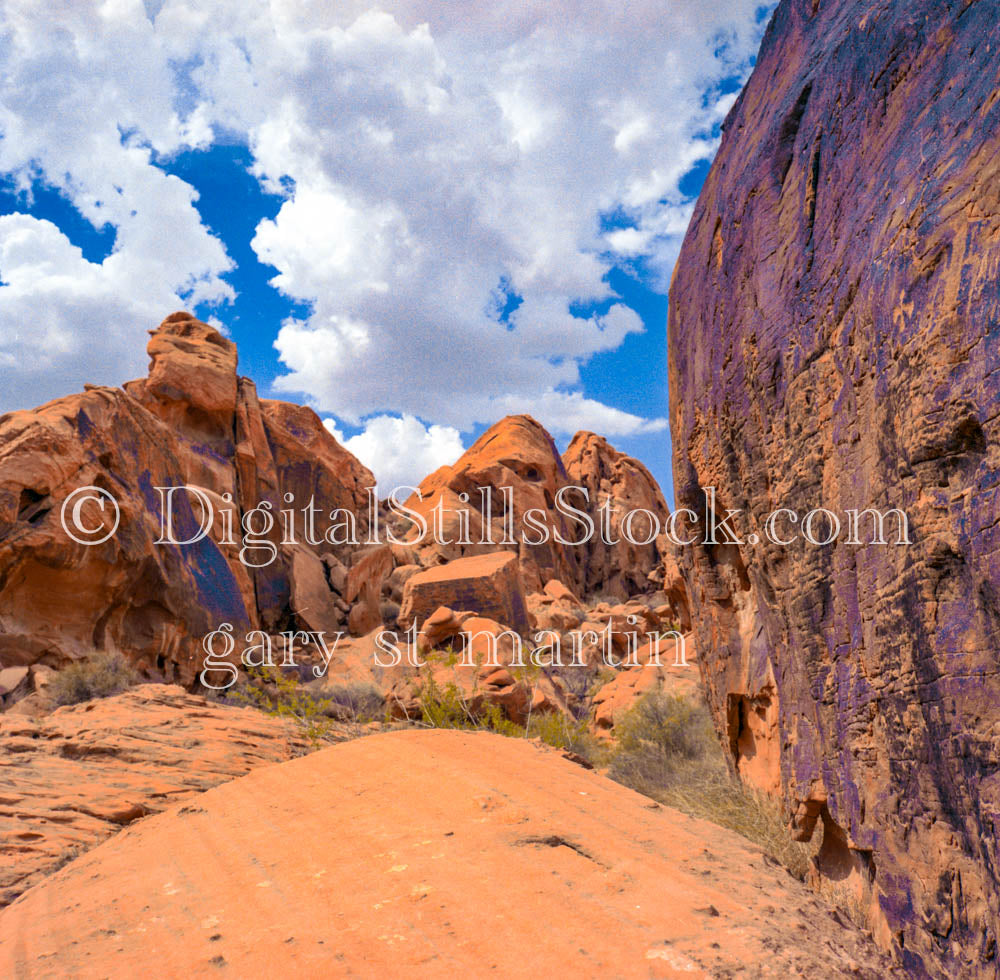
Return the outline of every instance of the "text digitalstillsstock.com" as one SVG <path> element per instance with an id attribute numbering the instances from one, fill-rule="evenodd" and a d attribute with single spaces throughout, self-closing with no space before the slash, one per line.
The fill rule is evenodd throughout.
<path id="1" fill-rule="evenodd" d="M 703 487 L 704 512 L 680 507 L 663 517 L 646 508 L 623 508 L 608 497 L 595 508 L 596 517 L 578 505 L 591 502 L 588 489 L 580 486 L 563 486 L 554 495 L 552 508 L 517 508 L 513 487 L 476 487 L 477 507 L 469 506 L 473 493 L 457 493 L 461 506 L 447 508 L 442 495 L 426 514 L 409 505 L 411 499 L 424 500 L 418 487 L 396 487 L 383 503 L 396 525 L 389 525 L 374 487 L 367 490 L 367 512 L 361 517 L 348 507 L 325 511 L 311 498 L 301 505 L 287 492 L 279 503 L 263 500 L 243 510 L 228 492 L 218 495 L 195 485 L 154 486 L 158 498 L 159 546 L 186 547 L 210 538 L 215 544 L 239 548 L 239 561 L 248 567 L 265 568 L 277 559 L 280 545 L 355 546 L 381 543 L 419 545 L 429 539 L 440 545 L 541 546 L 550 542 L 576 548 L 598 539 L 609 547 L 625 542 L 637 547 L 648 546 L 662 536 L 676 546 L 768 543 L 786 548 L 801 541 L 820 548 L 837 542 L 857 546 L 910 544 L 908 518 L 901 509 L 847 508 L 842 515 L 820 506 L 801 514 L 784 506 L 768 513 L 761 522 L 761 532 L 740 533 L 739 518 L 745 511 L 726 507 L 720 517 L 715 486 Z M 104 487 L 80 487 L 65 499 L 61 511 L 62 527 L 73 540 L 83 545 L 101 545 L 116 533 L 123 515 L 118 500 Z M 886 539 L 888 520 L 896 540 Z"/>

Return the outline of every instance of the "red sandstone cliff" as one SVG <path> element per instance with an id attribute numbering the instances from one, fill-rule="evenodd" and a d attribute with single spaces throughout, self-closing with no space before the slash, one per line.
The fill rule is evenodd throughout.
<path id="1" fill-rule="evenodd" d="M 727 120 L 721 147 L 695 209 L 670 291 L 670 388 L 677 504 L 703 512 L 702 486 L 715 485 L 722 506 L 744 510 L 742 544 L 688 547 L 682 554 L 708 696 L 737 766 L 747 778 L 783 792 L 803 836 L 823 824 L 825 877 L 854 884 L 884 944 L 891 944 L 913 975 L 995 976 L 1000 915 L 997 840 L 1000 800 L 997 663 L 1000 652 L 1000 506 L 997 493 L 1000 402 L 997 331 L 1000 313 L 1000 23 L 995 2 L 782 0 L 768 29 L 755 71 Z M 847 508 L 903 508 L 909 517 L 911 546 L 779 546 L 746 538 L 778 506 L 804 513 L 822 505 L 843 516 Z"/>
<path id="2" fill-rule="evenodd" d="M 600 503 L 609 498 L 616 513 L 641 506 L 664 520 L 666 503 L 646 469 L 590 433 L 577 434 L 563 463 L 548 432 L 525 415 L 497 422 L 453 467 L 443 467 L 423 482 L 425 513 L 441 501 L 451 513 L 443 533 L 457 538 L 454 511 L 469 510 L 472 541 L 481 537 L 479 488 L 492 488 L 494 545 L 438 546 L 429 533 L 421 546 L 367 545 L 371 472 L 333 439 L 311 408 L 258 398 L 253 383 L 237 374 L 237 347 L 213 328 L 184 313 L 175 313 L 151 334 L 149 376 L 117 388 L 95 388 L 0 418 L 0 668 L 38 663 L 58 668 L 95 650 L 120 650 L 148 677 L 193 684 L 205 658 L 202 639 L 224 623 L 232 624 L 238 657 L 247 631 L 303 630 L 368 634 L 399 610 L 406 580 L 425 566 L 468 554 L 511 550 L 503 544 L 501 487 L 510 487 L 519 575 L 534 594 L 555 579 L 584 596 L 602 592 L 621 599 L 657 588 L 663 553 L 662 539 L 637 548 L 629 544 L 524 544 L 524 513 L 532 508 L 569 542 L 587 535 L 580 523 L 556 511 L 557 494 L 596 519 Z M 157 543 L 166 524 L 166 497 L 156 488 L 185 486 L 199 487 L 215 517 L 210 533 L 190 544 Z M 73 541 L 63 523 L 63 507 L 82 486 L 114 496 L 120 512 L 88 502 L 81 511 L 82 523 L 108 539 L 94 546 Z M 180 492 L 173 497 L 173 537 L 184 542 L 199 533 L 203 512 L 201 499 Z M 316 531 L 309 542 L 303 508 L 313 501 Z M 521 597 L 521 612 L 505 625 L 529 628 Z M 335 530 L 331 511 L 354 521 Z M 290 534 L 281 511 L 292 512 Z M 377 529 L 385 543 L 388 521 Z M 270 516 L 272 529 L 259 534 Z"/>

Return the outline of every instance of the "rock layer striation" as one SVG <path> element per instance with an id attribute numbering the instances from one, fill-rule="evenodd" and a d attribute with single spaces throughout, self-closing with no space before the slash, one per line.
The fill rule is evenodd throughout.
<path id="1" fill-rule="evenodd" d="M 1000 816 L 1000 497 L 1000 288 L 1000 23 L 994 3 L 782 0 L 769 25 L 755 70 L 725 122 L 721 147 L 699 198 L 672 283 L 669 330 L 671 408 L 677 505 L 705 514 L 704 486 L 717 487 L 718 507 L 741 510 L 739 543 L 694 544 L 682 551 L 701 663 L 714 714 L 737 766 L 746 777 L 786 796 L 802 837 L 823 824 L 822 874 L 856 888 L 883 943 L 893 946 L 913 975 L 995 976 L 1000 915 L 997 833 Z M 849 510 L 905 511 L 910 543 L 898 545 L 897 514 L 888 517 L 884 545 L 874 544 L 871 516 L 847 544 Z M 842 521 L 841 536 L 826 547 L 803 541 L 801 519 L 822 506 Z M 797 511 L 798 526 L 783 514 L 777 527 L 788 547 L 766 541 L 763 522 L 779 507 Z M 813 536 L 829 534 L 822 519 Z"/>

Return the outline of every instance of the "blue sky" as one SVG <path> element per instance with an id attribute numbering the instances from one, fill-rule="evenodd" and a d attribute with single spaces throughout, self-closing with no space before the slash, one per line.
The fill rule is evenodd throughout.
<path id="1" fill-rule="evenodd" d="M 387 4 L 290 2 L 213 4 L 124 1 L 51 12 L 24 2 L 7 3 L 0 14 L 0 365 L 5 379 L 0 410 L 28 406 L 93 383 L 117 383 L 143 373 L 145 332 L 175 308 L 187 308 L 224 328 L 239 345 L 241 368 L 265 395 L 307 402 L 387 486 L 417 480 L 467 447 L 488 424 L 511 412 L 529 412 L 550 429 L 562 449 L 577 428 L 591 428 L 647 464 L 671 499 L 666 356 L 666 285 L 690 212 L 717 144 L 719 124 L 751 66 L 769 9 L 751 2 L 609 5 L 403 2 Z"/>

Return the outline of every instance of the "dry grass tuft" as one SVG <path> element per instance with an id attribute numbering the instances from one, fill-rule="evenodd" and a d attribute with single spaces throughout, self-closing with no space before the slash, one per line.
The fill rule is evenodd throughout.
<path id="1" fill-rule="evenodd" d="M 805 879 L 818 845 L 794 842 L 785 824 L 780 803 L 750 788 L 729 772 L 706 706 L 655 690 L 644 696 L 616 725 L 617 745 L 610 762 L 609 775 L 616 781 L 693 817 L 707 820 L 743 835 L 800 879 Z"/>
<path id="2" fill-rule="evenodd" d="M 116 652 L 94 653 L 85 660 L 73 664 L 57 673 L 46 687 L 46 692 L 57 705 L 69 705 L 118 694 L 140 682 L 139 676 L 121 653 Z"/>

